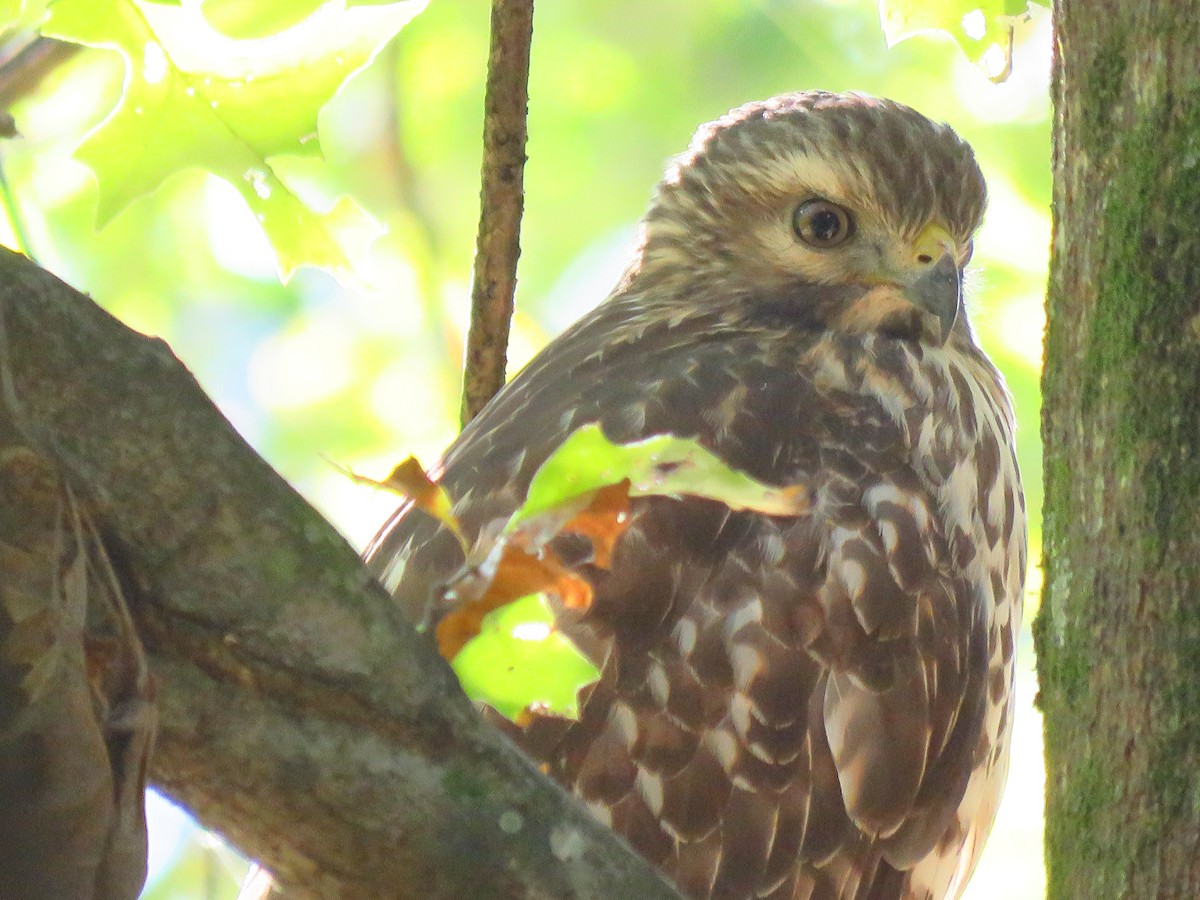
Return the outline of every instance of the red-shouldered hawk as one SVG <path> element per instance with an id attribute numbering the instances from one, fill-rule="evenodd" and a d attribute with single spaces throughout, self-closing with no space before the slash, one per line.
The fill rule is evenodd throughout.
<path id="1" fill-rule="evenodd" d="M 896 102 L 808 91 L 747 105 L 700 129 L 688 151 L 671 163 L 643 220 L 634 257 L 614 294 L 542 351 L 468 426 L 445 454 L 442 479 L 469 534 L 515 510 L 539 464 L 575 429 L 596 421 L 615 442 L 664 433 L 694 437 L 731 465 L 773 485 L 805 484 L 813 494 L 809 515 L 779 518 L 695 498 L 638 499 L 610 570 L 587 569 L 596 598 L 586 614 L 559 613 L 559 625 L 603 671 L 600 681 L 582 693 L 581 721 L 540 720 L 510 733 L 560 782 L 696 899 L 955 898 L 968 879 L 993 820 L 1008 768 L 1015 649 L 1026 561 L 1025 511 L 1014 448 L 1014 420 L 1005 383 L 975 341 L 961 301 L 962 274 L 985 204 L 985 184 L 970 148 L 951 130 Z M 456 541 L 431 520 L 401 511 L 378 537 L 371 559 L 388 588 L 419 617 L 436 589 L 463 561 Z"/>

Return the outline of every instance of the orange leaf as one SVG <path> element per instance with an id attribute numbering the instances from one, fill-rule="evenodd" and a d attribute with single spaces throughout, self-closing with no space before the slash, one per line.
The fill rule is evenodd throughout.
<path id="1" fill-rule="evenodd" d="M 439 621 L 436 628 L 436 642 L 440 655 L 448 661 L 452 661 L 467 643 L 480 633 L 483 620 L 489 612 L 505 604 L 507 600 L 489 602 L 486 595 L 478 600 L 462 604 Z"/>
<path id="2" fill-rule="evenodd" d="M 429 478 L 424 469 L 415 457 L 410 456 L 394 468 L 390 474 L 380 485 L 411 499 L 417 507 L 440 517 L 439 513 L 449 507 L 449 500 L 436 483 Z"/>
<path id="3" fill-rule="evenodd" d="M 458 598 L 457 606 L 437 623 L 436 636 L 439 653 L 451 661 L 466 644 L 480 633 L 483 620 L 490 612 L 525 596 L 547 593 L 556 595 L 564 608 L 586 610 L 593 598 L 593 589 L 587 580 L 563 562 L 549 545 L 554 538 L 563 533 L 579 534 L 587 538 L 593 546 L 592 563 L 603 568 L 610 567 L 615 545 L 630 523 L 629 479 L 594 490 L 583 508 L 572 514 L 567 503 L 525 521 L 513 532 L 501 535 L 482 564 L 467 568 L 446 586 L 446 594 Z"/>
<path id="4" fill-rule="evenodd" d="M 597 489 L 587 506 L 561 527 L 562 531 L 581 535 L 589 539 L 593 547 L 593 563 L 601 568 L 610 568 L 616 543 L 628 528 L 631 521 L 629 513 L 630 505 L 629 490 L 631 482 L 628 478 L 620 482 Z"/>
<path id="5" fill-rule="evenodd" d="M 491 611 L 525 596 L 541 593 L 553 593 L 559 597 L 565 607 L 585 610 L 593 598 L 591 584 L 568 568 L 549 550 L 537 556 L 506 542 L 493 571 L 489 575 L 484 566 L 470 569 L 447 586 L 447 591 L 465 598 L 454 610 L 441 619 L 436 628 L 437 645 L 442 656 L 451 661 L 467 642 L 479 634 L 484 617 Z"/>
<path id="6" fill-rule="evenodd" d="M 411 456 L 394 468 L 391 474 L 382 482 L 383 486 L 410 498 L 415 507 L 434 517 L 448 527 L 455 535 L 465 548 L 466 543 L 457 519 L 452 510 L 453 505 L 448 495 L 438 484 L 431 480 L 415 457 Z"/>

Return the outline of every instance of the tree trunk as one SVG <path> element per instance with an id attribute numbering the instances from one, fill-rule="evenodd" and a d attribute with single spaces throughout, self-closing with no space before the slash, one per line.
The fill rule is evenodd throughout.
<path id="1" fill-rule="evenodd" d="M 1047 330 L 1043 425 L 1046 460 L 1045 542 L 1046 592 L 1036 626 L 1042 705 L 1046 720 L 1048 896 L 1052 898 L 1200 897 L 1200 42 L 1200 1 L 1063 0 L 1057 8 L 1054 241 Z"/>

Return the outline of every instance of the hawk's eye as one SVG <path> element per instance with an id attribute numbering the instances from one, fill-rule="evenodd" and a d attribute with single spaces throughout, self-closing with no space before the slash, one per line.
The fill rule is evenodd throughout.
<path id="1" fill-rule="evenodd" d="M 813 199 L 800 204 L 794 212 L 792 222 L 793 230 L 800 239 L 811 246 L 822 249 L 833 247 L 845 241 L 853 232 L 853 221 L 847 211 L 842 207 L 824 199 Z"/>

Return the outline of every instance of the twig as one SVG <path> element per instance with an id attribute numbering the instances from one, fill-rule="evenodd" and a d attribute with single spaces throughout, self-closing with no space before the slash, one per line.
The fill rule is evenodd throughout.
<path id="1" fill-rule="evenodd" d="M 18 101 L 33 92 L 48 74 L 83 48 L 78 45 L 43 37 L 36 37 L 5 58 L 0 58 L 0 111 L 7 111 Z M 0 54 L 9 48 L 0 48 Z"/>
<path id="2" fill-rule="evenodd" d="M 519 231 L 523 205 L 523 175 L 527 129 L 528 82 L 533 10 L 533 0 L 492 0 L 491 39 L 485 105 L 481 206 L 472 292 L 472 310 L 465 357 L 462 424 L 468 423 L 503 385 L 510 323 L 513 312 L 517 262 L 520 254 Z"/>
<path id="3" fill-rule="evenodd" d="M 9 110 L 17 102 L 32 93 L 49 73 L 80 50 L 79 46 L 44 37 L 21 35 L 4 43 L 0 48 L 0 138 L 13 138 L 17 133 L 14 120 Z M 0 161 L 0 201 L 8 218 L 17 244 L 21 252 L 32 259 L 33 255 L 30 240 L 1 160 Z"/>

